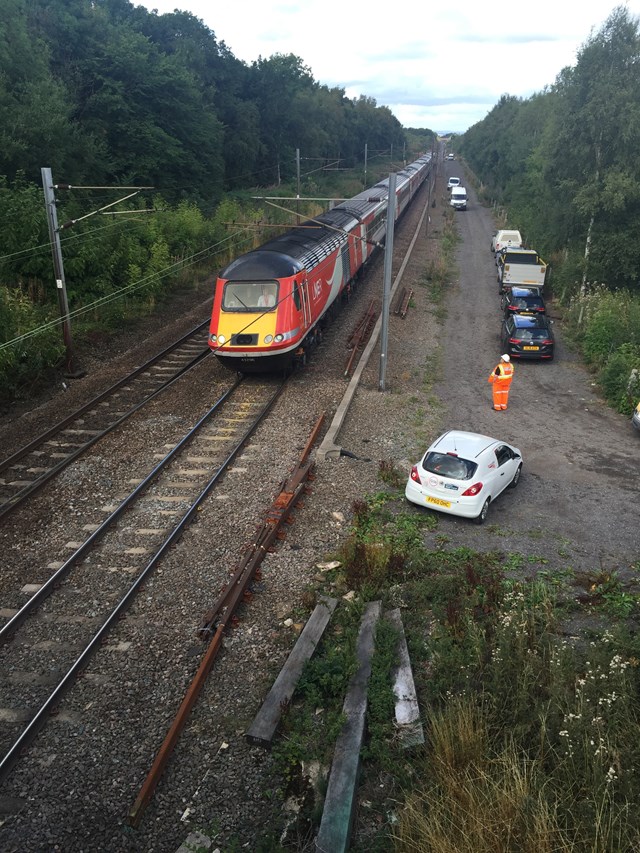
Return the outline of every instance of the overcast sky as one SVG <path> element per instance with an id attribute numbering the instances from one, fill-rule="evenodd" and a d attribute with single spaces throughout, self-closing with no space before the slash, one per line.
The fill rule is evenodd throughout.
<path id="1" fill-rule="evenodd" d="M 161 14 L 176 9 L 189 12 L 202 20 L 237 58 L 247 63 L 279 53 L 297 55 L 309 68 L 317 83 L 343 88 L 350 99 L 362 95 L 374 98 L 379 106 L 387 105 L 404 127 L 427 127 L 438 132 L 462 132 L 485 117 L 503 94 L 527 97 L 553 83 L 562 68 L 575 64 L 577 52 L 593 31 L 598 31 L 616 6 L 625 5 L 634 17 L 640 17 L 640 0 L 617 3 L 610 0 L 539 0 L 525 3 L 478 0 L 453 0 L 449 2 L 361 3 L 345 0 L 339 3 L 316 0 L 227 0 L 223 4 L 212 0 L 150 0 L 142 5 Z"/>

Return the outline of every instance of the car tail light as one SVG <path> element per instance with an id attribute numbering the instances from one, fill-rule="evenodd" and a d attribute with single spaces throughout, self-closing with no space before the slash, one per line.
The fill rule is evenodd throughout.
<path id="1" fill-rule="evenodd" d="M 553 345 L 554 341 L 550 339 L 546 339 L 541 342 L 542 345 L 550 346 L 548 345 Z"/>
<path id="2" fill-rule="evenodd" d="M 480 492 L 483 487 L 483 482 L 477 482 L 471 486 L 461 494 L 464 496 L 475 496 Z"/>
<path id="3" fill-rule="evenodd" d="M 414 465 L 411 470 L 410 476 L 411 480 L 421 485 L 421 480 L 418 471 L 417 465 Z"/>
<path id="4" fill-rule="evenodd" d="M 510 344 L 514 345 L 518 345 L 522 343 L 519 338 L 510 338 L 509 341 Z"/>

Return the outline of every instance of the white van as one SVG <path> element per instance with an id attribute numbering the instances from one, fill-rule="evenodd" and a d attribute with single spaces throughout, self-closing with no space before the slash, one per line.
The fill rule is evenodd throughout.
<path id="1" fill-rule="evenodd" d="M 451 191 L 450 204 L 455 210 L 466 210 L 467 204 L 467 197 L 466 188 L 459 186 L 457 187 L 453 187 Z"/>

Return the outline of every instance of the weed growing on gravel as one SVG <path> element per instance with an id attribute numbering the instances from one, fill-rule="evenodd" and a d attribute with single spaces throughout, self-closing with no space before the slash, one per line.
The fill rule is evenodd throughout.
<path id="1" fill-rule="evenodd" d="M 503 529 L 500 525 L 495 523 L 492 523 L 485 526 L 485 530 L 493 535 L 500 536 L 505 536 L 509 533 Z"/>
<path id="2" fill-rule="evenodd" d="M 542 529 L 538 528 L 534 528 L 527 530 L 526 535 L 531 539 L 537 540 L 545 538 L 546 534 Z"/>
<path id="3" fill-rule="evenodd" d="M 505 571 L 510 572 L 517 572 L 521 571 L 524 565 L 525 561 L 523 555 L 519 554 L 511 553 L 506 559 L 504 565 Z"/>
<path id="4" fill-rule="evenodd" d="M 382 460 L 379 462 L 378 475 L 381 481 L 397 489 L 401 487 L 407 479 L 407 475 L 403 472 L 398 470 L 394 461 L 392 460 Z"/>
<path id="5" fill-rule="evenodd" d="M 628 618 L 638 613 L 638 596 L 626 590 L 617 572 L 601 571 L 595 572 L 579 572 L 575 577 L 576 584 L 584 588 L 584 592 L 580 596 L 581 602 L 614 617 Z"/>

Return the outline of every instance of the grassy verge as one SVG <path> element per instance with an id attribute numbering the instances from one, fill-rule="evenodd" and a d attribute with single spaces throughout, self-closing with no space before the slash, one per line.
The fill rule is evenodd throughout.
<path id="1" fill-rule="evenodd" d="M 638 595 L 613 575 L 564 573 L 561 577 L 549 576 L 542 567 L 534 580 L 526 575 L 533 558 L 515 554 L 442 550 L 437 536 L 424 537 L 426 530 L 437 527 L 437 515 L 407 507 L 402 496 L 404 479 L 390 465 L 380 465 L 383 490 L 354 506 L 355 528 L 338 557 L 340 564 L 326 579 L 326 593 L 351 599 L 340 603 L 334 624 L 316 654 L 286 718 L 286 735 L 274 752 L 289 794 L 294 791 L 302 804 L 293 826 L 296 845 L 312 839 L 319 821 L 325 774 L 330 766 L 346 685 L 354 664 L 353 649 L 360 616 L 366 601 L 382 599 L 384 610 L 400 606 L 427 735 L 427 745 L 409 752 L 401 747 L 393 721 L 393 695 L 388 673 L 393 662 L 394 635 L 384 621 L 377 633 L 375 662 L 369 688 L 368 737 L 363 759 L 355 851 L 385 851 L 617 851 L 639 849 L 640 817 L 635 805 L 640 795 L 640 730 L 638 712 L 640 645 L 637 635 Z M 436 543 L 435 551 L 424 547 L 425 537 Z M 307 769 L 316 766 L 313 785 Z"/>

